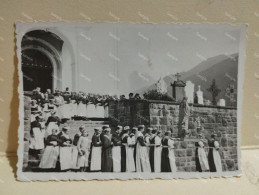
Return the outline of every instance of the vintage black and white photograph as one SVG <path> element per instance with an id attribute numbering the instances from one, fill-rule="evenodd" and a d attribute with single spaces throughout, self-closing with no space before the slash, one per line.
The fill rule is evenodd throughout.
<path id="1" fill-rule="evenodd" d="M 19 119 L 18 179 L 23 181 L 32 180 L 66 180 L 71 179 L 80 180 L 103 179 L 142 179 L 202 178 L 240 175 L 240 145 L 241 107 L 244 59 L 245 55 L 245 25 L 211 24 L 181 24 L 165 23 L 157 24 L 63 22 L 35 22 L 33 23 L 16 23 L 16 30 L 18 66 L 20 84 L 18 89 L 20 98 Z"/>

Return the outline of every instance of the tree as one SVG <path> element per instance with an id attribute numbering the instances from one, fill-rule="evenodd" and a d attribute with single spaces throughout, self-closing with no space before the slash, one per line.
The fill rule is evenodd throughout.
<path id="1" fill-rule="evenodd" d="M 212 97 L 212 104 L 215 105 L 217 104 L 216 99 L 219 94 L 221 91 L 216 84 L 216 80 L 214 79 L 213 78 L 211 86 L 206 90 L 211 93 Z"/>

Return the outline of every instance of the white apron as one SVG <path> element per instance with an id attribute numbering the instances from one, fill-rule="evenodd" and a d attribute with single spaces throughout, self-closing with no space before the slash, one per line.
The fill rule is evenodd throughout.
<path id="1" fill-rule="evenodd" d="M 90 164 L 91 171 L 100 171 L 101 169 L 101 161 L 102 147 L 94 147 L 93 145 L 92 149 L 91 160 L 91 166 Z"/>
<path id="2" fill-rule="evenodd" d="M 169 160 L 170 164 L 171 172 L 176 172 L 177 170 L 177 169 L 175 161 L 174 146 L 174 141 L 169 139 L 168 142 L 168 148 L 169 154 L 168 152 Z"/>
<path id="3" fill-rule="evenodd" d="M 113 146 L 112 151 L 113 167 L 113 172 L 121 172 L 121 146 Z"/>
<path id="4" fill-rule="evenodd" d="M 104 106 L 101 106 L 97 105 L 96 108 L 96 117 L 99 118 L 104 118 Z"/>
<path id="5" fill-rule="evenodd" d="M 135 137 L 128 137 L 127 141 L 126 152 L 126 171 L 129 172 L 134 172 L 136 171 L 134 157 L 134 147 L 129 147 L 129 145 L 131 145 L 135 144 Z"/>
<path id="6" fill-rule="evenodd" d="M 78 104 L 78 114 L 77 115 L 81 117 L 86 117 L 87 115 L 86 104 L 85 104 L 81 102 Z"/>
<path id="7" fill-rule="evenodd" d="M 62 107 L 62 118 L 66 118 L 70 119 L 72 115 L 72 112 L 71 105 L 66 103 L 60 107 Z"/>
<path id="8" fill-rule="evenodd" d="M 158 146 L 160 147 L 156 147 L 156 146 L 154 148 L 154 172 L 161 172 L 161 161 L 162 155 L 161 157 L 162 153 L 162 147 Z M 155 145 L 159 145 L 161 145 L 161 138 L 157 136 L 155 138 Z"/>
<path id="9" fill-rule="evenodd" d="M 141 146 L 139 142 L 138 141 L 136 148 L 136 171 L 139 172 L 151 172 L 150 162 L 149 159 L 149 155 L 147 149 L 147 147 L 145 146 Z M 143 136 L 142 132 L 141 134 L 140 132 L 138 136 Z"/>
<path id="10" fill-rule="evenodd" d="M 29 147 L 32 149 L 39 150 L 44 149 L 44 144 L 45 130 L 43 129 L 41 130 L 40 128 L 36 127 L 35 127 L 32 129 L 33 133 L 34 136 L 30 138 L 30 143 Z"/>
<path id="11" fill-rule="evenodd" d="M 59 146 L 46 146 L 46 147 L 43 154 L 41 161 L 39 165 L 39 168 L 46 169 L 55 168 L 56 166 L 57 161 L 59 153 Z"/>
<path id="12" fill-rule="evenodd" d="M 202 171 L 206 171 L 209 170 L 209 166 L 207 156 L 205 151 L 203 147 L 198 147 L 198 158 L 200 163 L 201 169 Z"/>
<path id="13" fill-rule="evenodd" d="M 217 172 L 222 172 L 222 167 L 221 158 L 218 150 L 215 149 L 217 148 L 213 148 L 213 156 L 214 162 L 216 169 Z"/>
<path id="14" fill-rule="evenodd" d="M 90 118 L 97 117 L 96 112 L 95 105 L 91 103 L 89 104 L 87 104 L 86 111 L 87 117 Z"/>
<path id="15" fill-rule="evenodd" d="M 60 164 L 61 170 L 73 169 L 72 168 L 72 147 L 66 146 L 68 147 L 60 147 Z"/>
<path id="16" fill-rule="evenodd" d="M 77 169 L 81 168 L 77 166 L 78 156 L 78 150 L 77 146 L 74 146 L 73 144 L 72 149 L 72 169 Z"/>

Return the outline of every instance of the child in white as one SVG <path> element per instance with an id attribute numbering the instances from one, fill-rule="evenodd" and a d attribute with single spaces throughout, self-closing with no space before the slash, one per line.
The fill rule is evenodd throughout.
<path id="1" fill-rule="evenodd" d="M 80 169 L 81 172 L 85 172 L 89 166 L 89 160 L 88 160 L 90 152 L 90 144 L 91 142 L 89 138 L 88 139 L 88 134 L 87 130 L 85 130 L 82 132 L 82 136 L 80 136 L 77 146 L 79 154 L 78 159 L 77 166 L 81 168 Z"/>

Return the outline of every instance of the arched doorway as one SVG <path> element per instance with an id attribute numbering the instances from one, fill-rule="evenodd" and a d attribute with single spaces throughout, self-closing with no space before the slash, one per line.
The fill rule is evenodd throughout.
<path id="1" fill-rule="evenodd" d="M 61 56 L 63 44 L 64 43 L 62 39 L 53 33 L 43 30 L 34 30 L 25 34 L 22 40 L 22 63 L 23 79 L 23 83 L 24 91 L 31 91 L 37 87 L 41 87 L 41 92 L 45 92 L 47 89 L 51 89 L 52 91 L 56 88 L 62 90 L 62 60 Z"/>
<path id="2" fill-rule="evenodd" d="M 42 92 L 44 92 L 48 89 L 54 90 L 53 89 L 53 76 L 52 78 L 53 72 L 53 66 L 51 61 L 49 57 L 41 51 L 33 49 L 28 49 L 24 51 L 23 52 L 22 59 L 23 83 L 24 87 L 24 91 L 31 91 L 37 87 L 41 88 Z"/>

